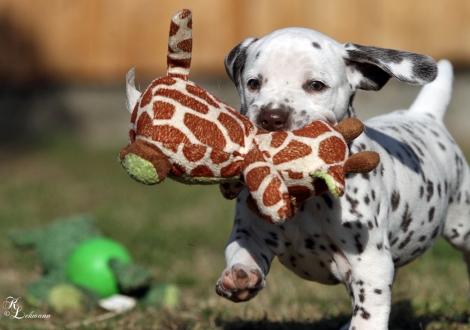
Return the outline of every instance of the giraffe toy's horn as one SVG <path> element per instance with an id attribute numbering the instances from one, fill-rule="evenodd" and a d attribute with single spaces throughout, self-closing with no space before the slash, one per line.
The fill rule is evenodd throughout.
<path id="1" fill-rule="evenodd" d="M 180 79 L 188 80 L 192 54 L 192 12 L 188 9 L 181 9 L 172 19 L 170 27 L 167 62 L 167 75 L 173 77 L 182 78 Z"/>

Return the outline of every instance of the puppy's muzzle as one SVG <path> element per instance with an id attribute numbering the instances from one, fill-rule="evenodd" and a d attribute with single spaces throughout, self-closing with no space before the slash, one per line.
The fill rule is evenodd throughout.
<path id="1" fill-rule="evenodd" d="M 287 126 L 288 114 L 281 110 L 263 110 L 259 116 L 259 124 L 260 128 L 266 131 L 281 131 L 286 130 Z"/>

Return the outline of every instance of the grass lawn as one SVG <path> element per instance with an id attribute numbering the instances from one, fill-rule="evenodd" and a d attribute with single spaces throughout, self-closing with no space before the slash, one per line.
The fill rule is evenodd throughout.
<path id="1" fill-rule="evenodd" d="M 16 249 L 4 235 L 9 229 L 39 227 L 59 217 L 88 213 L 96 217 L 99 227 L 107 236 L 120 242 L 126 246 L 136 262 L 151 269 L 156 280 L 177 283 L 182 293 L 181 305 L 174 310 L 151 307 L 138 307 L 129 312 L 100 321 L 99 317 L 106 313 L 98 308 L 81 312 L 58 313 L 49 309 L 30 306 L 23 300 L 23 311 L 52 315 L 49 320 L 14 320 L 0 314 L 0 329 L 303 329 L 336 329 L 348 320 L 351 309 L 348 295 L 342 286 L 329 287 L 301 280 L 275 262 L 267 279 L 267 288 L 249 303 L 234 304 L 216 295 L 214 285 L 225 266 L 223 251 L 231 229 L 234 203 L 221 198 L 217 186 L 185 186 L 169 180 L 161 185 L 148 187 L 137 183 L 128 177 L 117 161 L 118 150 L 90 150 L 70 142 L 54 142 L 12 155 L 0 154 L 0 286 L 0 300 L 4 301 L 8 296 L 25 297 L 27 284 L 41 277 L 41 269 L 34 251 Z M 467 297 L 468 281 L 465 267 L 459 254 L 442 240 L 421 258 L 400 270 L 396 278 L 390 329 L 470 329 Z M 87 324 L 76 323 L 85 320 Z"/>

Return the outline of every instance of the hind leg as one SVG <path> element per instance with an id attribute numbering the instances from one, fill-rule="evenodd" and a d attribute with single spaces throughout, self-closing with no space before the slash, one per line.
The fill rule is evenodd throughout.
<path id="1" fill-rule="evenodd" d="M 467 266 L 467 271 L 470 277 L 470 178 L 470 174 L 469 176 L 467 171 L 462 182 L 460 190 L 453 194 L 453 195 L 449 200 L 449 208 L 448 215 L 443 234 L 443 236 L 453 247 L 462 252 L 463 258 Z"/>

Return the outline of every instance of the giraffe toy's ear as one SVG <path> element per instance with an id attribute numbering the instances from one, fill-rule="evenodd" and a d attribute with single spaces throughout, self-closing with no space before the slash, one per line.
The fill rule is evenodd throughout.
<path id="1" fill-rule="evenodd" d="M 129 112 L 132 113 L 135 106 L 137 102 L 141 95 L 141 94 L 135 87 L 135 82 L 134 84 L 135 76 L 135 68 L 134 66 L 126 75 L 126 107 Z"/>

